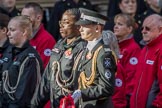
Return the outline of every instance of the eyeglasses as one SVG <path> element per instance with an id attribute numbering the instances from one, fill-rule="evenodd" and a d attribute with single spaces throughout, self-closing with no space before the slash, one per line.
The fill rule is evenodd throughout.
<path id="1" fill-rule="evenodd" d="M 152 29 L 150 28 L 146 26 L 147 27 L 142 27 L 141 30 L 145 29 L 146 31 L 150 31 Z"/>
<path id="2" fill-rule="evenodd" d="M 141 30 L 150 31 L 152 31 L 156 29 L 158 27 L 149 27 L 145 26 L 141 28 Z"/>
<path id="3" fill-rule="evenodd" d="M 61 25 L 66 26 L 71 26 L 75 24 L 71 21 L 59 21 L 59 26 L 63 26 Z"/>

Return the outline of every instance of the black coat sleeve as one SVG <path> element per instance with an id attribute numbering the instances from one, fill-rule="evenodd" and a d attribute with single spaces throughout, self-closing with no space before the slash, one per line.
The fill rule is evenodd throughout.
<path id="1" fill-rule="evenodd" d="M 47 66 L 41 79 L 41 81 L 39 85 L 37 87 L 31 102 L 31 106 L 37 108 L 43 107 L 47 102 L 50 98 L 50 78 L 51 78 L 50 74 L 51 70 L 50 65 L 50 61 L 49 64 Z"/>

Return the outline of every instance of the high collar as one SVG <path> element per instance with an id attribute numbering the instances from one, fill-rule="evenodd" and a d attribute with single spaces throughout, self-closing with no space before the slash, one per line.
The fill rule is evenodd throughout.
<path id="1" fill-rule="evenodd" d="M 88 41 L 87 46 L 88 50 L 90 51 L 95 47 L 98 42 L 99 44 L 99 41 L 103 38 L 99 38 L 99 39 L 91 41 Z"/>
<path id="2" fill-rule="evenodd" d="M 22 47 L 20 48 L 13 46 L 12 49 L 12 53 L 15 55 L 19 54 L 21 52 L 27 48 L 30 44 L 29 45 L 29 41 L 26 41 Z"/>
<path id="3" fill-rule="evenodd" d="M 66 40 L 67 42 L 67 38 L 66 37 L 63 41 L 63 45 L 64 49 L 66 49 L 76 46 L 76 44 L 77 44 L 82 40 L 80 36 L 77 36 L 79 37 L 75 39 L 72 43 L 68 44 L 67 44 Z"/>
<path id="4" fill-rule="evenodd" d="M 129 34 L 125 39 L 117 41 L 120 43 L 123 42 L 127 40 L 129 40 L 133 38 L 133 34 Z"/>
<path id="5" fill-rule="evenodd" d="M 156 38 L 146 45 L 146 46 L 150 47 L 155 46 L 158 44 L 161 44 L 162 42 L 162 34 L 160 35 Z"/>
<path id="6" fill-rule="evenodd" d="M 0 52 L 2 52 L 8 47 L 10 43 L 9 44 L 9 40 L 6 40 L 6 41 L 2 47 L 0 47 Z"/>
<path id="7" fill-rule="evenodd" d="M 43 30 L 44 28 L 43 24 L 39 24 L 41 25 L 35 30 L 34 30 L 31 38 L 35 38 L 37 35 L 38 33 L 39 35 L 39 31 Z"/>

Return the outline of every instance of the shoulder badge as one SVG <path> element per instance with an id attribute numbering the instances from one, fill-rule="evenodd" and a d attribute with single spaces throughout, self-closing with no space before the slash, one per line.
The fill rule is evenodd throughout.
<path id="1" fill-rule="evenodd" d="M 138 63 L 138 59 L 136 57 L 132 57 L 133 58 L 130 58 L 129 62 L 131 63 L 129 64 L 136 65 Z"/>
<path id="2" fill-rule="evenodd" d="M 14 60 L 13 65 L 19 66 L 20 65 L 20 61 L 15 61 Z"/>
<path id="3" fill-rule="evenodd" d="M 53 52 L 59 53 L 61 51 L 57 48 L 52 49 Z"/>
<path id="4" fill-rule="evenodd" d="M 111 59 L 109 58 L 105 58 L 104 60 L 104 64 L 103 62 L 105 69 L 106 67 L 106 69 L 111 67 Z"/>
<path id="5" fill-rule="evenodd" d="M 46 56 L 50 56 L 51 54 L 51 49 L 45 49 L 44 52 L 45 57 Z"/>
<path id="6" fill-rule="evenodd" d="M 31 58 L 35 57 L 35 54 L 34 53 L 30 53 L 27 55 Z"/>
<path id="7" fill-rule="evenodd" d="M 111 77 L 112 76 L 110 71 L 106 71 L 105 73 L 105 77 L 109 80 Z"/>
<path id="8" fill-rule="evenodd" d="M 117 87 L 121 87 L 123 83 L 121 79 L 117 78 L 115 80 L 115 84 Z"/>
<path id="9" fill-rule="evenodd" d="M 5 57 L 3 60 L 3 61 L 8 62 L 9 58 Z"/>

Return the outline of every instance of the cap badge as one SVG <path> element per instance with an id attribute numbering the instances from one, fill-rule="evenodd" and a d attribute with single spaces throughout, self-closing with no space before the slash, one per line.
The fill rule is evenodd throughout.
<path id="1" fill-rule="evenodd" d="M 85 19 L 85 18 L 84 15 L 85 17 L 84 13 L 81 13 L 81 17 L 84 21 Z"/>

